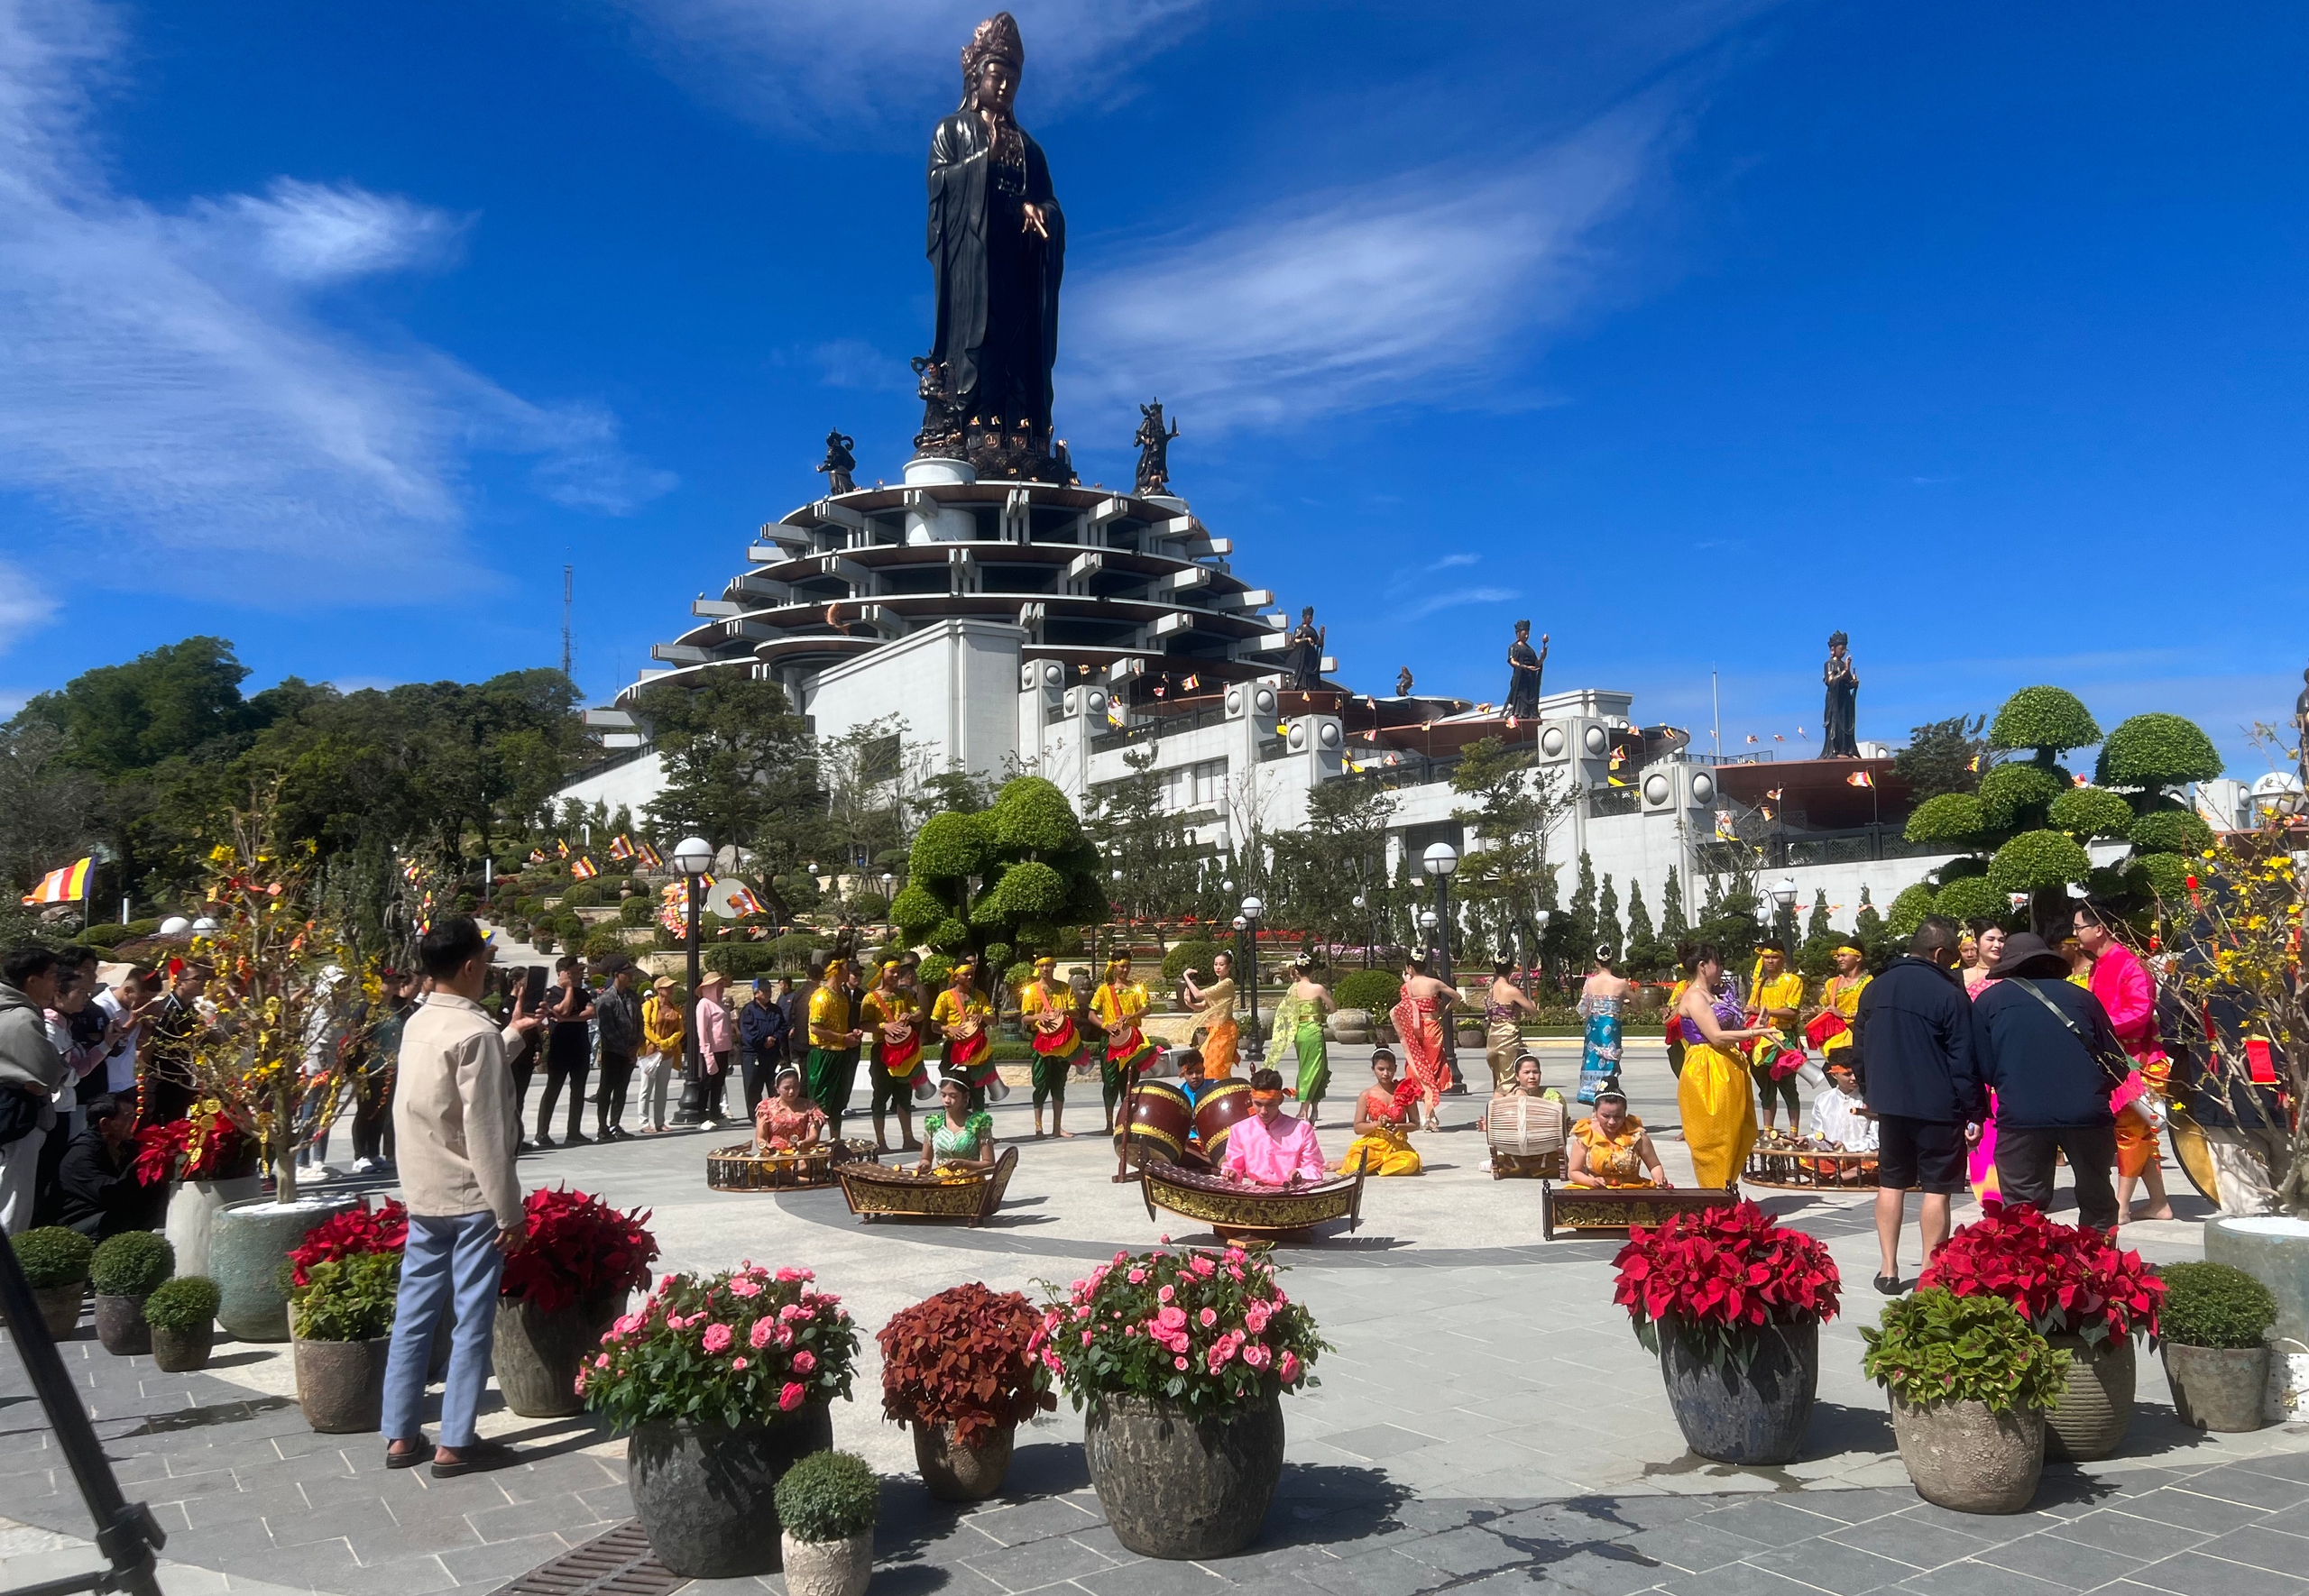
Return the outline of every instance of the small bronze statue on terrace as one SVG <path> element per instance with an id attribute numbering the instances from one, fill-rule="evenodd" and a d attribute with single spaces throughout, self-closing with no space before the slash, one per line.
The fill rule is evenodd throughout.
<path id="1" fill-rule="evenodd" d="M 1160 399 L 1141 407 L 1142 421 L 1133 441 L 1140 451 L 1134 492 L 1137 497 L 1169 493 L 1167 451 L 1169 442 L 1180 436 L 1175 419 L 1170 421 L 1167 434 L 1164 430 L 1164 414 Z"/>
<path id="2" fill-rule="evenodd" d="M 846 494 L 857 491 L 852 473 L 857 463 L 853 454 L 854 439 L 836 429 L 827 434 L 825 459 L 815 470 L 829 476 L 828 495 Z"/>

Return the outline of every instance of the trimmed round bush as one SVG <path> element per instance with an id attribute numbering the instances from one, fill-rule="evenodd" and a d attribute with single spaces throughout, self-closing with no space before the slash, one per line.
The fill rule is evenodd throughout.
<path id="1" fill-rule="evenodd" d="M 2265 1285 L 2250 1274 L 2227 1264 L 2202 1261 L 2166 1266 L 2159 1270 L 2166 1290 L 2157 1321 L 2162 1340 L 2188 1346 L 2231 1350 L 2258 1347 L 2277 1316 L 2277 1303 Z"/>
<path id="2" fill-rule="evenodd" d="M 2124 876 L 2166 905 L 2186 903 L 2190 867 L 2186 860 L 2166 852 L 2135 855 L 2124 866 Z"/>
<path id="3" fill-rule="evenodd" d="M 1019 960 L 1009 965 L 1004 971 L 1002 977 L 1003 985 L 1014 991 L 1034 978 L 1034 966 L 1030 961 Z"/>
<path id="4" fill-rule="evenodd" d="M 2072 787 L 2051 801 L 2047 813 L 2052 827 L 2079 840 L 2126 836 L 2136 821 L 2130 805 L 2120 795 L 2099 786 Z"/>
<path id="5" fill-rule="evenodd" d="M 2212 846 L 2213 838 L 2211 829 L 2199 816 L 2181 810 L 2158 810 L 2139 816 L 2132 821 L 2128 834 L 2135 848 L 2142 853 L 2168 853 L 2195 858 Z"/>
<path id="6" fill-rule="evenodd" d="M 1928 883 L 1918 883 L 1905 889 L 1896 896 L 1885 913 L 1884 923 L 1887 931 L 1895 937 L 1904 940 L 1913 935 L 1925 918 L 1936 912 L 1937 891 Z"/>
<path id="7" fill-rule="evenodd" d="M 587 958 L 601 958 L 623 949 L 626 944 L 622 931 L 615 923 L 603 923 L 589 928 L 583 943 L 583 951 Z"/>
<path id="8" fill-rule="evenodd" d="M 895 922 L 910 933 L 919 935 L 939 925 L 950 916 L 950 906 L 935 894 L 919 883 L 912 883 L 898 893 L 890 906 L 891 916 Z"/>
<path id="9" fill-rule="evenodd" d="M 1009 942 L 998 940 L 989 942 L 980 956 L 980 967 L 982 973 L 1007 968 L 1012 961 L 1013 949 Z"/>
<path id="10" fill-rule="evenodd" d="M 1068 900 L 1068 884 L 1065 877 L 1049 865 L 1028 860 L 1013 866 L 1005 872 L 989 897 L 1005 917 L 1012 920 L 1047 919 L 1059 913 Z"/>
<path id="11" fill-rule="evenodd" d="M 1944 793 L 1927 800 L 1911 813 L 1903 833 L 1909 842 L 1964 845 L 1990 830 L 1986 814 L 1979 797 L 1970 793 Z"/>
<path id="12" fill-rule="evenodd" d="M 2194 722 L 2176 714 L 2153 712 L 2131 716 L 2108 735 L 2096 762 L 2096 779 L 2115 785 L 2153 790 L 2218 778 L 2225 764 L 2209 736 Z"/>
<path id="13" fill-rule="evenodd" d="M 580 881 L 568 887 L 562 897 L 562 907 L 570 909 L 596 906 L 600 899 L 600 892 L 593 881 Z"/>
<path id="14" fill-rule="evenodd" d="M 1074 847 L 1082 838 L 1080 821 L 1063 793 L 1049 780 L 1037 776 L 1018 776 L 1003 785 L 991 813 L 993 843 L 1006 852 L 1050 856 Z"/>
<path id="15" fill-rule="evenodd" d="M 623 899 L 619 907 L 619 923 L 630 927 L 640 927 L 649 924 L 654 917 L 654 903 L 646 896 L 633 896 Z"/>
<path id="16" fill-rule="evenodd" d="M 1175 984 L 1185 972 L 1191 969 L 1200 970 L 1207 976 L 1211 971 L 1213 956 L 1223 950 L 1231 950 L 1214 941 L 1200 939 L 1191 939 L 1175 943 L 1166 951 L 1161 966 L 1163 980 L 1167 984 Z"/>
<path id="17" fill-rule="evenodd" d="M 775 1489 L 775 1503 L 781 1529 L 798 1542 L 823 1543 L 846 1540 L 870 1531 L 877 1522 L 880 1478 L 864 1459 L 845 1452 L 825 1451 L 807 1454 L 785 1473 Z"/>
<path id="18" fill-rule="evenodd" d="M 1334 998 L 1341 1008 L 1360 1008 L 1383 1013 L 1393 1008 L 1401 996 L 1402 977 L 1395 971 L 1380 969 L 1358 970 L 1347 973 L 1338 979 Z"/>
<path id="19" fill-rule="evenodd" d="M 986 815 L 946 812 L 932 817 L 921 827 L 909 855 L 908 874 L 915 881 L 948 881 L 978 876 L 984 869 L 989 850 L 990 837 Z"/>
<path id="20" fill-rule="evenodd" d="M 221 1301 L 221 1292 L 214 1281 L 201 1275 L 171 1279 L 160 1285 L 148 1296 L 144 1307 L 145 1321 L 153 1328 L 168 1330 L 195 1330 L 214 1321 Z"/>
<path id="21" fill-rule="evenodd" d="M 1940 885 L 1944 886 L 1959 879 L 1985 876 L 1988 868 L 1988 858 L 1986 855 L 1972 854 L 1953 858 L 1943 865 L 1934 873 Z"/>
<path id="22" fill-rule="evenodd" d="M 96 1247 L 88 1276 L 94 1292 L 104 1296 L 146 1297 L 171 1276 L 175 1264 L 174 1248 L 160 1234 L 135 1230 L 113 1236 Z"/>
<path id="23" fill-rule="evenodd" d="M 2102 740 L 2102 731 L 2082 702 L 2073 693 L 2050 685 L 2037 685 L 2020 689 L 2005 702 L 1992 721 L 1987 737 L 1990 748 L 2001 751 L 2026 748 L 2059 750 L 2093 746 Z"/>
<path id="24" fill-rule="evenodd" d="M 88 1279 L 96 1246 L 91 1239 L 63 1226 L 47 1226 L 28 1230 L 13 1238 L 10 1243 L 29 1284 L 36 1289 L 68 1285 Z"/>
<path id="25" fill-rule="evenodd" d="M 950 982 L 955 961 L 943 953 L 934 952 L 923 958 L 916 980 L 923 990 L 934 992 L 943 989 Z"/>
<path id="26" fill-rule="evenodd" d="M 1998 890 L 2005 893 L 2032 891 L 2086 881 L 2093 867 L 2084 848 L 2070 838 L 2053 830 L 2032 830 L 2017 835 L 1999 848 L 1992 860 L 1987 879 Z"/>
<path id="27" fill-rule="evenodd" d="M 1982 776 L 1978 799 L 1991 827 L 2001 831 L 2040 819 L 2053 802 L 2073 789 L 2073 782 L 2062 768 L 2026 761 L 2014 761 L 1998 765 Z"/>
<path id="28" fill-rule="evenodd" d="M 1961 922 L 1974 918 L 1988 918 L 2001 922 L 2009 918 L 2010 908 L 2008 894 L 1994 887 L 1984 876 L 1962 877 L 1943 886 L 1934 897 L 1934 912 Z"/>

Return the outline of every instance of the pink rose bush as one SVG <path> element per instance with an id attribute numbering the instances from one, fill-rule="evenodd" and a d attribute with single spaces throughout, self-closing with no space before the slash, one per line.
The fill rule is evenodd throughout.
<path id="1" fill-rule="evenodd" d="M 1079 1409 L 1088 1396 L 1126 1392 L 1164 1399 L 1199 1414 L 1216 1414 L 1313 1382 L 1309 1368 L 1325 1346 L 1305 1308 L 1289 1299 L 1265 1253 L 1230 1246 L 1223 1250 L 1119 1253 L 1058 1297 L 1053 1289 L 1031 1350 L 1066 1389 Z"/>
<path id="2" fill-rule="evenodd" d="M 836 1296 L 812 1290 L 813 1274 L 791 1268 L 775 1270 L 750 1264 L 710 1277 L 667 1274 L 644 1304 L 617 1320 L 603 1339 L 600 1352 L 578 1374 L 576 1390 L 620 1432 L 678 1417 L 737 1426 L 776 1418 L 810 1403 L 848 1398 L 857 1353 L 858 1334 Z"/>

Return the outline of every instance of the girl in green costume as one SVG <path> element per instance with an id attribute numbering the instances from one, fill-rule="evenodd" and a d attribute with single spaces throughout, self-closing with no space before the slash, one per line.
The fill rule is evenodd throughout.
<path id="1" fill-rule="evenodd" d="M 1311 1124 L 1329 1080 L 1324 1031 L 1324 1017 L 1337 1007 L 1328 989 L 1309 976 L 1303 965 L 1288 965 L 1284 973 L 1291 978 L 1281 1003 L 1289 1011 L 1287 1023 L 1279 1023 L 1277 1035 L 1291 1037 L 1298 1064 L 1297 1095 L 1301 1117 Z"/>

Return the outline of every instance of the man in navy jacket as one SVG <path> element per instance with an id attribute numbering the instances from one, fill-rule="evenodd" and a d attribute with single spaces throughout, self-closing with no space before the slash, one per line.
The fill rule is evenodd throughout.
<path id="1" fill-rule="evenodd" d="M 1865 1100 L 1880 1124 L 1880 1173 L 1875 1214 L 1881 1264 L 1875 1286 L 1887 1296 L 1900 1291 L 1898 1251 L 1908 1189 L 1921 1189 L 1919 1231 L 1925 1261 L 1950 1234 L 1950 1197 L 1967 1186 L 1965 1127 L 1985 1116 L 1986 1099 L 1977 1065 L 1973 1008 L 1956 977 L 1958 929 L 1952 919 L 1928 916 L 1913 934 L 1909 951 L 1892 961 L 1863 992 L 1854 1026 Z"/>
<path id="2" fill-rule="evenodd" d="M 2013 935 L 1990 974 L 1996 981 L 1975 1002 L 1983 1078 L 1997 1094 L 1996 1166 L 2002 1199 L 2050 1211 L 2056 1150 L 2065 1154 L 2074 1182 L 2082 1224 L 2113 1232 L 2120 1219 L 2111 1172 L 2116 1161 L 2115 1121 L 2109 1096 L 2130 1066 L 2102 1004 L 2090 991 L 2067 981 L 2068 961 L 2031 932 Z"/>

